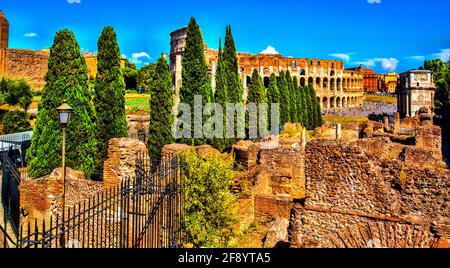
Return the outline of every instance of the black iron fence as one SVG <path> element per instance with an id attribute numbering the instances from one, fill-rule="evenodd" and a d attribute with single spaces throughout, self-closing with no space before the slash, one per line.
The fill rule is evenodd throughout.
<path id="1" fill-rule="evenodd" d="M 48 219 L 35 220 L 22 225 L 20 229 L 18 248 L 56 248 L 60 247 L 73 248 L 163 248 L 180 247 L 182 239 L 183 201 L 181 162 L 178 157 L 166 157 L 156 164 L 151 162 L 146 154 L 138 155 L 136 166 L 136 176 L 123 181 L 120 185 L 111 188 L 75 206 L 66 208 L 66 213 L 63 217 L 60 212 Z"/>

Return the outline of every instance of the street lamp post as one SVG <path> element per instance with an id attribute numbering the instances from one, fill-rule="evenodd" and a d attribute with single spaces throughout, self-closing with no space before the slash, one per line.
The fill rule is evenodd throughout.
<path id="1" fill-rule="evenodd" d="M 65 192 L 66 176 L 65 153 L 65 129 L 69 123 L 71 114 L 74 109 L 68 105 L 67 101 L 63 101 L 63 104 L 56 109 L 58 113 L 58 119 L 60 124 L 62 128 L 62 164 L 63 176 L 62 199 L 62 225 L 61 229 L 62 233 L 60 243 L 62 248 L 65 248 L 65 235 L 64 231 L 65 227 Z"/>

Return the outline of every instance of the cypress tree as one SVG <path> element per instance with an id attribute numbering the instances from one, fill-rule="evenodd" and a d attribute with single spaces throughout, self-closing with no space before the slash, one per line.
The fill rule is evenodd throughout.
<path id="1" fill-rule="evenodd" d="M 215 102 L 225 108 L 228 102 L 227 85 L 224 70 L 225 72 L 225 67 L 223 58 L 222 43 L 220 38 L 219 43 L 218 60 L 216 73 L 215 76 L 216 83 L 215 94 Z M 226 128 L 224 128 L 223 138 L 221 139 L 217 138 L 213 138 L 212 142 L 212 146 L 218 150 L 222 152 L 226 149 L 227 145 L 226 138 Z M 226 127 L 226 114 L 224 114 L 224 124 Z"/>
<path id="2" fill-rule="evenodd" d="M 307 112 L 307 120 L 306 125 L 308 129 L 313 129 L 315 124 L 314 108 L 312 107 L 314 106 L 312 102 L 313 101 L 311 98 L 311 93 L 312 85 L 309 85 L 304 87 L 305 97 Z"/>
<path id="3" fill-rule="evenodd" d="M 311 101 L 313 106 L 314 119 L 314 123 L 313 128 L 316 128 L 322 125 L 323 123 L 322 114 L 320 104 L 318 100 L 317 101 L 317 96 L 316 91 L 313 86 L 310 86 Z"/>
<path id="4" fill-rule="evenodd" d="M 102 172 L 103 162 L 107 159 L 108 153 L 109 140 L 113 138 L 120 138 L 128 136 L 127 125 L 125 110 L 125 84 L 121 69 L 121 65 L 120 52 L 115 32 L 113 28 L 109 26 L 104 28 L 98 40 L 98 56 L 97 73 L 94 86 L 95 95 L 94 102 L 96 113 L 96 135 L 98 142 L 96 161 L 99 176 Z"/>
<path id="5" fill-rule="evenodd" d="M 56 168 L 61 167 L 61 157 L 62 139 L 61 130 L 56 109 L 65 99 L 73 109 L 70 122 L 66 129 L 66 163 L 68 167 L 84 172 L 87 178 L 91 177 L 95 169 L 94 159 L 97 146 L 95 131 L 95 123 L 93 117 L 95 113 L 88 86 L 88 71 L 85 60 L 81 55 L 79 46 L 72 32 L 68 30 L 62 30 L 57 33 L 50 51 L 50 56 L 48 60 L 48 71 L 45 77 L 46 84 L 43 90 L 42 100 L 39 104 L 39 108 L 31 146 L 27 152 L 28 169 L 30 177 L 36 178 L 49 174 Z"/>
<path id="6" fill-rule="evenodd" d="M 239 75 L 238 62 L 236 55 L 236 48 L 234 39 L 232 35 L 231 27 L 229 24 L 226 28 L 226 33 L 223 53 L 224 67 L 224 74 L 228 95 L 229 102 L 234 104 L 243 103 L 243 87 L 240 81 Z"/>
<path id="7" fill-rule="evenodd" d="M 272 74 L 270 77 L 269 84 L 267 90 L 267 95 L 269 112 L 268 115 L 269 122 L 269 126 L 271 126 L 272 122 L 271 121 L 271 104 L 274 103 L 280 103 L 280 93 L 278 89 L 277 82 L 277 78 L 275 74 Z"/>
<path id="8" fill-rule="evenodd" d="M 194 108 L 194 95 L 202 95 L 202 104 L 204 105 L 212 101 L 212 93 L 211 82 L 208 73 L 208 68 L 204 53 L 204 42 L 200 28 L 195 19 L 192 17 L 188 26 L 186 40 L 186 44 L 182 59 L 182 86 L 180 90 L 180 101 L 186 104 L 190 105 L 193 115 Z M 201 145 L 206 143 L 206 139 L 182 139 L 182 142 L 191 145 L 193 141 L 195 145 Z M 191 129 L 194 133 L 194 114 L 192 117 L 192 125 Z"/>
<path id="9" fill-rule="evenodd" d="M 229 24 L 226 28 L 225 40 L 223 53 L 224 69 L 224 76 L 228 97 L 228 102 L 234 104 L 244 104 L 243 95 L 243 86 L 241 83 L 239 73 L 238 62 L 236 54 L 236 48 L 230 25 Z M 237 128 L 238 124 L 243 120 L 235 115 L 234 120 L 234 132 L 237 136 Z M 237 142 L 238 139 L 227 139 L 229 146 Z"/>
<path id="10" fill-rule="evenodd" d="M 264 86 L 263 86 L 261 78 L 256 70 L 254 70 L 252 74 L 251 83 L 248 90 L 248 103 L 254 103 L 258 105 L 262 103 L 267 103 L 267 98 Z"/>
<path id="11" fill-rule="evenodd" d="M 157 60 L 155 72 L 153 73 L 152 82 L 150 88 L 150 113 L 149 136 L 149 140 L 148 144 L 150 156 L 154 161 L 160 156 L 163 146 L 173 143 L 174 139 L 171 130 L 174 119 L 172 112 L 172 109 L 174 105 L 174 101 L 172 91 L 172 78 L 167 60 L 162 57 Z"/>
<path id="12" fill-rule="evenodd" d="M 287 80 L 284 71 L 281 71 L 278 80 L 278 86 L 280 93 L 280 122 L 283 129 L 284 125 L 290 121 L 290 101 L 289 103 L 290 95 L 289 88 Z"/>
<path id="13" fill-rule="evenodd" d="M 297 114 L 297 123 L 303 124 L 303 112 L 304 112 L 302 108 L 302 98 L 298 83 L 298 81 L 297 77 L 294 77 L 293 82 L 294 86 L 294 90 L 295 94 L 294 95 L 296 100 Z"/>
<path id="14" fill-rule="evenodd" d="M 308 125 L 308 101 L 306 89 L 304 86 L 300 86 L 299 89 L 300 96 L 301 102 L 302 117 L 301 120 L 302 126 L 307 127 Z"/>
<path id="15" fill-rule="evenodd" d="M 296 123 L 298 122 L 297 115 L 297 104 L 295 94 L 293 79 L 292 78 L 289 69 L 286 73 L 286 79 L 288 84 L 289 98 L 289 104 L 290 118 L 290 122 L 292 123 Z"/>

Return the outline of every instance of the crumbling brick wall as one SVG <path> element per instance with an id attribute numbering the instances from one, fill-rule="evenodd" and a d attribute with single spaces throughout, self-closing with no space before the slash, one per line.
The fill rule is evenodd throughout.
<path id="1" fill-rule="evenodd" d="M 47 72 L 48 68 L 48 62 L 49 52 L 43 51 L 39 51 L 20 49 L 3 49 L 3 60 L 0 56 L 0 65 L 4 65 L 0 70 L 1 71 L 0 76 L 4 76 L 13 79 L 26 79 L 33 89 L 41 89 L 45 86 L 45 82 L 44 78 Z"/>
<path id="2" fill-rule="evenodd" d="M 362 213 L 376 213 L 388 215 L 419 217 L 430 221 L 442 217 L 449 218 L 450 214 L 449 205 L 450 195 L 448 189 L 450 189 L 450 171 L 441 167 L 435 169 L 431 168 L 422 168 L 397 159 L 387 159 L 374 155 L 370 155 L 354 144 L 329 141 L 318 142 L 314 141 L 308 144 L 306 148 L 306 206 L 321 206 L 346 210 L 358 211 Z M 407 149 L 413 151 L 413 146 Z"/>
<path id="3" fill-rule="evenodd" d="M 431 247 L 442 237 L 447 236 L 450 224 L 450 192 L 450 171 L 444 168 L 437 159 L 433 159 L 432 154 L 424 154 L 424 148 L 394 144 L 382 139 L 368 140 L 352 143 L 329 141 L 311 141 L 306 148 L 305 168 L 306 174 L 306 196 L 304 206 L 299 206 L 291 216 L 292 242 L 297 247 Z M 389 148 L 395 148 L 397 156 L 382 152 Z M 434 229 L 445 230 L 438 236 Z"/>
<path id="4" fill-rule="evenodd" d="M 146 153 L 147 149 L 145 145 L 137 139 L 125 138 L 114 138 L 109 141 L 108 158 L 104 163 L 103 168 L 103 181 L 105 190 L 107 190 L 121 184 L 123 180 L 135 178 L 136 161 L 139 153 L 143 155 Z"/>

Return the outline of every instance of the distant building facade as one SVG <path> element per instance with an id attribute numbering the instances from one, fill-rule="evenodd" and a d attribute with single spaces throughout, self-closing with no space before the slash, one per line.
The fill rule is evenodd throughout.
<path id="1" fill-rule="evenodd" d="M 436 87 L 433 79 L 432 72 L 428 70 L 411 70 L 400 74 L 399 86 L 397 87 L 398 111 L 402 118 L 409 117 L 414 117 L 419 109 L 424 106 L 429 108 L 432 111 L 434 111 L 434 99 Z"/>
<path id="2" fill-rule="evenodd" d="M 357 70 L 345 70 L 343 62 L 338 60 L 331 60 L 283 57 L 282 55 L 266 54 L 254 54 L 238 52 L 237 57 L 240 76 L 244 90 L 244 99 L 246 99 L 248 86 L 253 70 L 257 70 L 267 86 L 271 74 L 279 75 L 281 71 L 290 71 L 292 77 L 297 77 L 298 81 L 301 86 L 312 85 L 316 89 L 318 101 L 323 109 L 327 109 L 347 107 L 362 105 L 364 100 L 363 75 L 361 71 Z M 175 90 L 177 97 L 182 84 L 182 67 L 181 62 L 186 42 L 187 26 L 171 33 L 171 43 L 170 64 Z M 213 49 L 209 49 L 205 44 L 205 55 L 209 68 L 213 88 L 215 88 L 215 75 L 217 67 L 218 51 Z"/>
<path id="3" fill-rule="evenodd" d="M 363 87 L 365 92 L 369 93 L 373 93 L 378 91 L 379 90 L 378 83 L 378 74 L 373 71 L 373 70 L 369 68 L 365 68 L 361 65 L 358 67 L 349 69 L 349 70 L 361 72 L 363 76 Z"/>
<path id="4" fill-rule="evenodd" d="M 399 78 L 399 75 L 397 74 L 398 73 L 393 72 L 386 74 L 382 74 L 378 76 L 378 91 L 384 92 L 387 93 L 395 93 L 397 86 Z"/>

